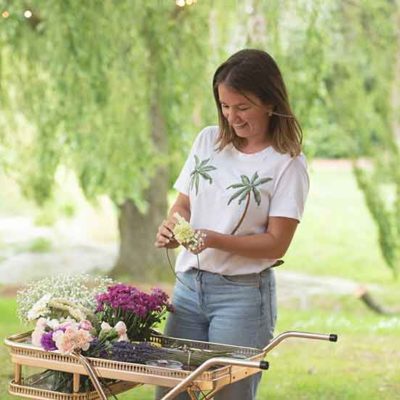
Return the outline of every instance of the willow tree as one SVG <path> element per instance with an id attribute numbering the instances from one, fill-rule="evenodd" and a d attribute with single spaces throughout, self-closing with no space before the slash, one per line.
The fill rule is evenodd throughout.
<path id="1" fill-rule="evenodd" d="M 75 173 L 86 197 L 92 201 L 102 194 L 108 195 L 118 207 L 121 242 L 119 258 L 114 269 L 114 274 L 128 274 L 132 277 L 145 279 L 164 269 L 166 264 L 162 253 L 153 247 L 156 228 L 166 214 L 171 166 L 181 165 L 184 149 L 197 131 L 195 112 L 199 113 L 210 98 L 202 94 L 207 91 L 209 38 L 208 19 L 210 7 L 205 2 L 179 8 L 174 1 L 86 1 L 35 2 L 35 8 L 27 7 L 25 0 L 2 4 L 3 16 L 1 23 L 1 52 L 0 89 L 3 112 L 0 118 L 2 167 L 18 181 L 25 194 L 42 204 L 51 199 L 56 171 L 62 165 Z"/>
<path id="2" fill-rule="evenodd" d="M 383 257 L 395 276 L 400 272 L 400 132 L 399 124 L 400 98 L 400 1 L 388 1 L 381 2 L 365 1 L 357 7 L 351 7 L 344 11 L 352 18 L 353 24 L 346 25 L 344 38 L 347 38 L 346 54 L 349 60 L 348 75 L 357 77 L 357 96 L 353 96 L 353 101 L 357 101 L 360 111 L 353 116 L 347 115 L 347 123 L 352 126 L 357 142 L 359 152 L 368 156 L 368 164 L 355 160 L 354 169 L 358 184 L 363 192 L 368 207 L 378 229 L 378 238 Z"/>
<path id="3" fill-rule="evenodd" d="M 264 2 L 257 0 L 249 1 L 253 22 L 247 36 L 248 43 L 269 47 L 282 68 L 296 112 L 306 133 L 305 149 L 308 155 L 351 156 L 354 161 L 354 172 L 359 186 L 363 192 L 368 207 L 378 229 L 379 244 L 385 261 L 396 275 L 400 267 L 400 124 L 399 120 L 400 98 L 400 3 L 395 1 L 320 1 L 292 0 Z M 360 162 L 366 158 L 368 162 Z"/>

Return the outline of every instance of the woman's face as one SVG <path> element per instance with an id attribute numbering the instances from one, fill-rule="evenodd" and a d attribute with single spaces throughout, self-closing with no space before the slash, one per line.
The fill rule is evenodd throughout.
<path id="1" fill-rule="evenodd" d="M 219 99 L 223 115 L 233 129 L 237 136 L 253 141 L 254 139 L 258 141 L 265 140 L 267 137 L 269 121 L 270 117 L 269 114 L 272 110 L 272 106 L 263 104 L 259 98 L 250 93 L 245 96 L 226 85 L 221 83 L 218 88 Z"/>

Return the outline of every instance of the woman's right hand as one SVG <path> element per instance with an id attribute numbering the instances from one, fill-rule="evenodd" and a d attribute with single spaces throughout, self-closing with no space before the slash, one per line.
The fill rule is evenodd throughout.
<path id="1" fill-rule="evenodd" d="M 173 235 L 173 229 L 177 223 L 177 219 L 172 216 L 171 217 L 163 221 L 161 225 L 159 226 L 158 231 L 156 235 L 156 239 L 155 246 L 159 248 L 168 248 L 170 249 L 178 247 L 179 243 L 175 239 Z"/>

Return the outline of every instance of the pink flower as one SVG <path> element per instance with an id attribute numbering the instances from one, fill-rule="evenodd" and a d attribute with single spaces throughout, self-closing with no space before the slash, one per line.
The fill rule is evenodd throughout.
<path id="1" fill-rule="evenodd" d="M 45 332 L 45 328 L 47 327 L 47 320 L 42 317 L 37 320 L 35 328 L 31 336 L 32 344 L 35 346 L 42 347 L 41 345 L 41 341 L 42 337 Z"/>
<path id="2" fill-rule="evenodd" d="M 44 330 L 36 329 L 32 332 L 31 338 L 33 346 L 41 347 L 41 341 L 42 337 L 45 332 Z"/>
<path id="3" fill-rule="evenodd" d="M 93 327 L 90 321 L 86 320 L 82 320 L 81 322 L 80 320 L 79 326 L 81 329 L 89 331 L 93 329 Z"/>
<path id="4" fill-rule="evenodd" d="M 65 332 L 62 330 L 58 330 L 53 333 L 53 339 L 55 343 L 57 348 L 61 353 L 66 354 L 73 352 L 75 350 L 81 350 L 81 349 L 85 351 L 89 349 L 90 343 L 93 339 L 92 335 L 86 330 L 82 329 L 78 329 L 76 325 L 71 325 L 66 328 Z"/>

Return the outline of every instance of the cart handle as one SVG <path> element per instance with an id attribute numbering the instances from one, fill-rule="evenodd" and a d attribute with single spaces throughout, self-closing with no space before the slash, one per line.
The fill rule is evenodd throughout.
<path id="1" fill-rule="evenodd" d="M 175 398 L 180 392 L 184 390 L 186 386 L 195 380 L 198 376 L 211 367 L 215 365 L 230 365 L 241 366 L 245 367 L 256 368 L 266 370 L 269 368 L 269 363 L 266 361 L 250 361 L 230 358 L 222 357 L 216 357 L 210 359 L 206 361 L 183 380 L 165 395 L 161 400 L 169 400 Z"/>
<path id="2" fill-rule="evenodd" d="M 264 356 L 268 353 L 280 343 L 284 340 L 291 337 L 300 338 L 320 340 L 325 340 L 333 342 L 337 342 L 338 338 L 337 334 L 323 334 L 306 332 L 292 331 L 288 331 L 280 334 L 278 336 L 271 340 L 269 344 L 262 350 L 264 355 Z"/>

